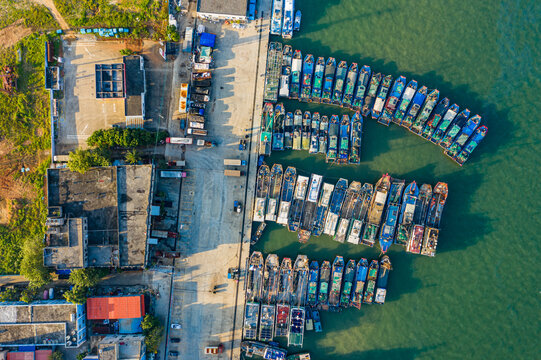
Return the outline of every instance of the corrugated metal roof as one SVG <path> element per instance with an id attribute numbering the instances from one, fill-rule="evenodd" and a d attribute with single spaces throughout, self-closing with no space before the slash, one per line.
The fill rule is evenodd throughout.
<path id="1" fill-rule="evenodd" d="M 137 296 L 105 297 L 96 297 L 87 299 L 87 317 L 89 320 L 120 319 L 139 318 L 144 317 L 145 313 L 144 302 L 144 298 L 142 294 Z"/>

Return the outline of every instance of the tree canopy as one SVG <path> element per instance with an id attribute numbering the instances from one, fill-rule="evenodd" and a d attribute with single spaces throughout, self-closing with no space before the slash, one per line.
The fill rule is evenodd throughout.
<path id="1" fill-rule="evenodd" d="M 110 161 L 103 151 L 92 149 L 86 150 L 78 149 L 74 152 L 70 152 L 67 166 L 71 171 L 78 172 L 83 174 L 87 171 L 94 166 L 107 166 L 112 165 Z"/>

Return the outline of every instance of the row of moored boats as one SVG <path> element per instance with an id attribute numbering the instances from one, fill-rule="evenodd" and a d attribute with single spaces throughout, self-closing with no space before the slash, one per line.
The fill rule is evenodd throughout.
<path id="1" fill-rule="evenodd" d="M 361 67 L 356 63 L 348 65 L 346 61 L 337 61 L 332 56 L 326 60 L 322 57 L 315 59 L 312 54 L 308 54 L 303 58 L 300 50 L 293 50 L 288 44 L 282 47 L 282 73 L 280 77 L 278 95 L 265 97 L 270 100 L 278 96 L 309 102 L 331 104 L 358 111 L 365 117 L 369 116 L 387 126 L 392 122 L 408 129 L 412 132 L 442 147 L 447 155 L 461 165 L 469 158 L 472 152 L 484 138 L 488 129 L 486 125 L 481 125 L 481 115 L 470 116 L 470 109 L 461 110 L 458 104 L 452 104 L 448 98 L 440 99 L 440 92 L 436 89 L 430 90 L 425 86 L 419 85 L 416 80 L 407 81 L 403 75 L 394 80 L 392 76 L 374 72 L 367 64 Z M 270 43 L 268 47 L 277 48 L 277 43 Z"/>
<path id="2" fill-rule="evenodd" d="M 335 241 L 366 245 L 372 247 L 378 239 L 381 250 L 384 254 L 393 243 L 404 246 L 408 252 L 430 256 L 435 256 L 439 233 L 439 227 L 448 192 L 448 184 L 439 181 L 434 188 L 429 184 L 424 184 L 419 188 L 414 180 L 406 186 L 405 181 L 393 178 L 387 174 L 383 175 L 375 185 L 353 181 L 348 186 L 348 180 L 342 178 L 335 184 L 323 182 L 323 176 L 316 174 L 310 176 L 298 175 L 295 167 L 287 167 L 284 173 L 282 165 L 274 164 L 271 169 L 264 163 L 258 170 L 256 185 L 256 196 L 253 220 L 258 222 L 273 221 L 288 227 L 289 231 L 298 232 L 298 240 L 303 243 L 307 242 L 311 235 L 318 236 L 325 234 L 333 237 Z"/>
<path id="3" fill-rule="evenodd" d="M 270 27 L 270 34 L 281 36 L 285 39 L 291 39 L 294 31 L 299 31 L 301 23 L 301 11 L 299 10 L 295 11 L 295 0 L 274 0 Z"/>
<path id="4" fill-rule="evenodd" d="M 265 103 L 262 115 L 262 128 L 260 142 L 260 155 L 270 155 L 271 151 L 279 151 L 288 149 L 299 150 L 306 150 L 313 154 L 318 153 L 325 154 L 327 163 L 350 164 L 360 164 L 363 120 L 358 110 L 351 118 L 346 114 L 342 115 L 341 120 L 337 114 L 330 117 L 325 115 L 321 116 L 318 112 L 312 113 L 306 110 L 303 114 L 298 108 L 294 113 L 285 111 L 283 104 L 279 103 L 275 106 L 270 103 Z"/>
<path id="5" fill-rule="evenodd" d="M 357 262 L 351 258 L 346 264 L 342 256 L 337 256 L 331 266 L 330 261 L 323 261 L 320 268 L 318 261 L 309 261 L 305 255 L 299 255 L 293 265 L 291 258 L 283 258 L 280 265 L 277 254 L 270 254 L 264 262 L 261 252 L 253 252 L 248 261 L 246 279 L 246 303 L 243 338 L 247 340 L 272 341 L 274 337 L 288 337 L 288 345 L 302 346 L 305 326 L 307 330 L 322 331 L 319 310 L 336 310 L 352 306 L 360 309 L 362 303 L 371 304 L 384 304 L 386 296 L 389 271 L 392 269 L 389 257 L 385 254 L 379 261 L 362 258 Z"/>

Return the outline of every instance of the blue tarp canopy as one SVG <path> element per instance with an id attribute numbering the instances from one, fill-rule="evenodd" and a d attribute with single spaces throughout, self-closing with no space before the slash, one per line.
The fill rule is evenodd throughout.
<path id="1" fill-rule="evenodd" d="M 119 333 L 122 334 L 132 334 L 141 333 L 142 331 L 141 325 L 143 318 L 131 318 L 129 319 L 121 319 L 118 321 L 119 325 Z"/>
<path id="2" fill-rule="evenodd" d="M 208 33 L 202 33 L 200 39 L 200 45 L 203 46 L 214 47 L 216 35 Z"/>

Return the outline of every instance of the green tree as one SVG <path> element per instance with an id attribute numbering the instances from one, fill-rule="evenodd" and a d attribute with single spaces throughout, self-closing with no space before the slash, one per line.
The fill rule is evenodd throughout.
<path id="1" fill-rule="evenodd" d="M 0 293 L 0 302 L 3 302 L 16 301 L 19 299 L 19 295 L 17 291 L 14 289 L 6 289 L 5 291 L 1 292 Z"/>
<path id="2" fill-rule="evenodd" d="M 132 149 L 127 152 L 125 158 L 128 163 L 133 164 L 137 164 L 141 159 L 141 157 L 137 151 L 138 150 Z"/>
<path id="3" fill-rule="evenodd" d="M 43 265 L 43 244 L 32 239 L 28 239 L 23 243 L 22 252 L 23 255 L 20 268 L 20 273 L 30 281 L 29 286 L 35 288 L 42 287 L 52 280 L 48 269 Z"/>
<path id="4" fill-rule="evenodd" d="M 75 286 L 70 290 L 66 291 L 63 295 L 65 299 L 69 302 L 76 304 L 82 305 L 85 304 L 88 294 L 88 288 L 84 287 Z"/>
<path id="5" fill-rule="evenodd" d="M 25 303 L 29 303 L 33 301 L 37 295 L 38 292 L 36 288 L 29 287 L 24 290 L 23 291 L 19 300 L 25 302 Z"/>
<path id="6" fill-rule="evenodd" d="M 96 286 L 101 279 L 101 275 L 99 270 L 91 268 L 87 268 L 83 269 L 76 269 L 71 272 L 68 280 L 70 284 L 74 285 L 76 287 L 83 287 L 88 288 Z"/>
<path id="7" fill-rule="evenodd" d="M 81 360 L 85 358 L 87 356 L 88 352 L 84 351 L 86 352 L 84 352 L 77 354 L 76 359 L 77 360 Z"/>
<path id="8" fill-rule="evenodd" d="M 141 325 L 142 330 L 145 337 L 145 343 L 148 352 L 152 353 L 156 353 L 160 344 L 162 340 L 164 331 L 164 327 L 158 319 L 154 316 L 150 314 L 146 314 Z"/>
<path id="9" fill-rule="evenodd" d="M 100 151 L 92 149 L 88 150 L 77 149 L 75 152 L 70 152 L 67 166 L 71 171 L 78 172 L 83 174 L 87 171 L 94 166 L 108 166 L 111 164 L 104 151 Z"/>
<path id="10" fill-rule="evenodd" d="M 120 50 L 120 54 L 124 56 L 133 55 L 134 53 L 135 52 L 131 50 L 126 48 L 127 49 L 122 49 Z"/>
<path id="11" fill-rule="evenodd" d="M 60 351 L 57 350 L 53 352 L 52 353 L 49 357 L 49 360 L 64 360 L 64 354 Z"/>
<path id="12" fill-rule="evenodd" d="M 180 37 L 176 27 L 173 25 L 169 25 L 167 28 L 167 36 L 168 40 L 175 42 L 178 42 L 180 39 Z"/>

